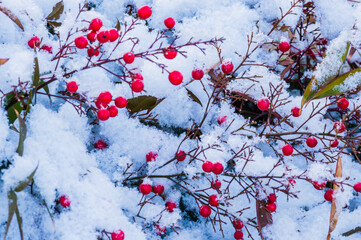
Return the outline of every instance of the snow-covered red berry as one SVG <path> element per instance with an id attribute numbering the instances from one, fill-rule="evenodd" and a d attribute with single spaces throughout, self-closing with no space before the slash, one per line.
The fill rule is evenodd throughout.
<path id="1" fill-rule="evenodd" d="M 175 48 L 171 47 L 170 47 L 165 50 L 164 51 L 164 57 L 167 59 L 173 59 L 177 56 L 177 52 Z"/>
<path id="2" fill-rule="evenodd" d="M 144 195 L 149 195 L 147 194 L 151 193 L 152 189 L 152 186 L 151 185 L 146 183 L 141 183 L 143 184 L 140 184 L 139 188 L 140 192 Z"/>
<path id="3" fill-rule="evenodd" d="M 234 228 L 238 230 L 238 229 L 242 229 L 244 225 L 242 221 L 238 219 L 234 219 L 232 223 Z"/>
<path id="4" fill-rule="evenodd" d="M 222 163 L 217 162 L 213 164 L 212 172 L 215 174 L 217 174 L 217 175 L 222 173 L 224 169 L 224 167 Z"/>
<path id="5" fill-rule="evenodd" d="M 183 79 L 183 75 L 178 71 L 174 71 L 170 73 L 168 77 L 169 81 L 174 85 L 178 85 L 182 83 Z"/>
<path id="6" fill-rule="evenodd" d="M 132 78 L 135 80 L 143 80 L 143 77 L 141 73 L 135 73 Z"/>
<path id="7" fill-rule="evenodd" d="M 204 75 L 204 71 L 201 69 L 195 69 L 193 70 L 192 71 L 192 78 L 196 80 L 200 80 L 202 79 Z"/>
<path id="8" fill-rule="evenodd" d="M 108 110 L 109 109 L 99 109 L 97 113 L 97 116 L 99 120 L 104 121 L 108 120 L 110 116 L 110 114 Z"/>
<path id="9" fill-rule="evenodd" d="M 110 37 L 109 31 L 101 31 L 100 32 L 99 31 L 97 35 L 97 39 L 100 43 L 104 43 L 109 41 Z"/>
<path id="10" fill-rule="evenodd" d="M 208 173 L 212 172 L 213 167 L 213 163 L 209 161 L 205 161 L 202 165 L 202 167 L 203 171 Z"/>
<path id="11" fill-rule="evenodd" d="M 292 115 L 295 117 L 299 117 L 301 115 L 301 111 L 300 108 L 296 107 L 295 107 L 291 109 Z"/>
<path id="12" fill-rule="evenodd" d="M 78 85 L 75 81 L 71 81 L 67 83 L 67 91 L 71 93 L 75 93 L 78 89 Z"/>
<path id="13" fill-rule="evenodd" d="M 112 117 L 116 117 L 118 114 L 118 110 L 116 106 L 112 105 L 108 108 L 108 110 L 111 118 Z"/>
<path id="14" fill-rule="evenodd" d="M 167 201 L 165 205 L 166 208 L 168 212 L 174 212 L 174 208 L 178 207 L 177 206 L 176 203 L 175 203 L 172 201 Z"/>
<path id="15" fill-rule="evenodd" d="M 345 131 L 345 125 L 340 121 L 339 121 L 335 123 L 333 127 L 338 133 L 341 133 Z"/>
<path id="16" fill-rule="evenodd" d="M 166 231 L 166 227 L 165 226 L 161 227 L 158 223 L 156 226 L 156 230 L 155 228 L 157 234 L 160 235 L 164 235 Z"/>
<path id="17" fill-rule="evenodd" d="M 282 152 L 285 156 L 289 156 L 292 155 L 293 151 L 293 147 L 289 144 L 287 144 L 282 147 Z"/>
<path id="18" fill-rule="evenodd" d="M 44 45 L 41 47 L 41 50 L 47 51 L 48 53 L 52 53 L 52 46 Z"/>
<path id="19" fill-rule="evenodd" d="M 268 99 L 266 98 L 261 98 L 263 99 L 259 99 L 257 102 L 257 104 L 258 108 L 262 111 L 265 111 L 269 109 L 270 103 Z"/>
<path id="20" fill-rule="evenodd" d="M 237 230 L 234 234 L 234 238 L 237 240 L 239 240 L 243 239 L 243 232 L 239 230 Z"/>
<path id="21" fill-rule="evenodd" d="M 36 36 L 32 37 L 28 42 L 28 46 L 31 48 L 39 47 L 40 45 L 40 39 Z"/>
<path id="22" fill-rule="evenodd" d="M 139 8 L 137 12 L 139 17 L 139 18 L 144 20 L 148 18 L 152 15 L 152 9 L 148 6 L 143 6 Z"/>
<path id="23" fill-rule="evenodd" d="M 103 25 L 102 21 L 98 18 L 93 18 L 95 19 L 92 19 L 89 26 L 89 30 L 96 31 L 98 31 Z"/>
<path id="24" fill-rule="evenodd" d="M 114 102 L 116 107 L 121 108 L 122 108 L 126 107 L 127 103 L 127 99 L 123 97 L 119 96 L 120 97 L 115 98 Z"/>
<path id="25" fill-rule="evenodd" d="M 199 214 L 203 217 L 209 217 L 211 214 L 211 209 L 210 207 L 206 205 L 202 205 L 199 210 Z"/>
<path id="26" fill-rule="evenodd" d="M 163 194 L 164 190 L 164 186 L 159 184 L 154 186 L 153 187 L 153 192 L 158 195 L 159 195 Z"/>
<path id="27" fill-rule="evenodd" d="M 282 41 L 278 46 L 279 50 L 282 52 L 286 52 L 290 49 L 290 45 L 289 42 L 285 41 Z"/>
<path id="28" fill-rule="evenodd" d="M 108 106 L 108 104 L 106 103 L 101 102 L 99 99 L 96 99 L 95 103 L 97 108 L 99 109 L 103 108 L 107 108 Z"/>
<path id="29" fill-rule="evenodd" d="M 276 202 L 277 197 L 276 196 L 274 193 L 270 193 L 272 194 L 269 194 L 268 198 L 268 202 L 272 203 Z"/>
<path id="30" fill-rule="evenodd" d="M 227 121 L 227 116 L 219 116 L 217 120 L 217 122 L 220 126 L 221 125 Z"/>
<path id="31" fill-rule="evenodd" d="M 361 182 L 356 182 L 358 183 L 354 184 L 353 189 L 357 192 L 361 192 Z"/>
<path id="32" fill-rule="evenodd" d="M 131 83 L 131 87 L 132 91 L 136 92 L 140 92 L 144 90 L 144 84 L 142 80 L 136 80 Z"/>
<path id="33" fill-rule="evenodd" d="M 87 51 L 89 57 L 96 56 L 98 56 L 100 53 L 96 46 L 90 46 Z"/>
<path id="34" fill-rule="evenodd" d="M 219 205 L 219 199 L 217 195 L 215 194 L 211 195 L 210 194 L 208 201 L 211 206 L 218 207 Z"/>
<path id="35" fill-rule="evenodd" d="M 116 41 L 119 37 L 119 31 L 118 33 L 117 29 L 113 29 L 115 28 L 108 30 L 109 34 L 109 41 L 112 42 Z"/>
<path id="36" fill-rule="evenodd" d="M 150 153 L 146 154 L 146 160 L 147 162 L 156 161 L 156 160 L 158 156 L 159 155 L 155 152 L 148 152 Z"/>
<path id="37" fill-rule="evenodd" d="M 87 35 L 87 39 L 92 42 L 95 42 L 97 38 L 97 33 L 94 31 L 89 31 Z"/>
<path id="38" fill-rule="evenodd" d="M 325 192 L 324 197 L 326 201 L 332 202 L 333 196 L 333 190 L 329 190 Z"/>
<path id="39" fill-rule="evenodd" d="M 349 101 L 345 98 L 342 98 L 338 100 L 337 103 L 338 108 L 343 109 L 341 110 L 347 109 L 349 105 Z"/>
<path id="40" fill-rule="evenodd" d="M 216 189 L 220 189 L 221 185 L 222 185 L 221 181 L 220 181 L 217 179 L 211 182 L 211 188 Z"/>
<path id="41" fill-rule="evenodd" d="M 297 183 L 296 182 L 295 180 L 290 178 L 289 180 L 288 178 L 288 182 L 293 186 Z"/>
<path id="42" fill-rule="evenodd" d="M 226 62 L 224 62 L 221 66 L 222 72 L 226 74 L 228 74 L 232 73 L 234 67 L 232 62 L 228 61 Z"/>
<path id="43" fill-rule="evenodd" d="M 275 212 L 277 207 L 278 206 L 274 203 L 267 203 L 266 206 L 267 210 L 271 212 Z"/>
<path id="44" fill-rule="evenodd" d="M 108 104 L 112 101 L 112 96 L 110 92 L 106 91 L 105 92 L 101 92 L 98 97 L 98 100 L 103 103 Z"/>
<path id="45" fill-rule="evenodd" d="M 112 232 L 111 236 L 111 240 L 124 240 L 124 238 L 125 236 L 123 231 L 119 229 L 119 230 Z"/>
<path id="46" fill-rule="evenodd" d="M 69 207 L 71 203 L 70 199 L 67 197 L 69 196 L 63 195 L 59 198 L 59 202 L 61 206 L 65 207 Z"/>
<path id="47" fill-rule="evenodd" d="M 108 146 L 106 142 L 100 139 L 98 140 L 94 143 L 94 148 L 99 150 L 103 150 L 104 149 L 108 147 L 106 146 Z"/>
<path id="48" fill-rule="evenodd" d="M 317 144 L 317 140 L 316 138 L 311 136 L 312 137 L 308 137 L 306 141 L 307 146 L 312 148 L 316 146 Z"/>
<path id="49" fill-rule="evenodd" d="M 132 52 L 128 52 L 123 55 L 123 59 L 126 64 L 130 64 L 134 62 L 135 58 L 134 54 Z"/>
<path id="50" fill-rule="evenodd" d="M 86 48 L 88 44 L 88 42 L 87 38 L 86 38 L 83 36 L 78 36 L 80 37 L 75 38 L 74 42 L 77 48 L 82 49 Z"/>
<path id="51" fill-rule="evenodd" d="M 186 158 L 186 154 L 183 150 L 179 150 L 181 151 L 178 151 L 176 155 L 176 159 L 179 161 L 184 161 Z"/>
<path id="52" fill-rule="evenodd" d="M 315 189 L 319 190 L 323 190 L 325 188 L 326 184 L 325 182 L 320 183 L 317 181 L 313 181 L 312 183 Z"/>
<path id="53" fill-rule="evenodd" d="M 165 26 L 170 29 L 174 27 L 175 25 L 175 20 L 171 17 L 169 17 L 165 19 L 164 22 Z"/>

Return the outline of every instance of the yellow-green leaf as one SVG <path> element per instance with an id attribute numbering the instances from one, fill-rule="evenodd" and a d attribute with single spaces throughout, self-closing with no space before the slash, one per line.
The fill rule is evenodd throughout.
<path id="1" fill-rule="evenodd" d="M 7 236 L 10 225 L 11 222 L 17 208 L 17 198 L 16 193 L 12 190 L 11 189 L 8 193 L 8 218 L 6 227 L 5 232 L 5 234 L 3 240 L 5 240 Z"/>
<path id="2" fill-rule="evenodd" d="M 0 11 L 2 12 L 10 18 L 18 27 L 24 31 L 24 28 L 22 24 L 16 15 L 13 14 L 10 10 L 3 6 L 1 6 L 1 1 L 0 3 Z"/>
<path id="3" fill-rule="evenodd" d="M 59 19 L 61 14 L 62 14 L 64 10 L 64 6 L 63 1 L 61 1 L 57 3 L 56 4 L 53 8 L 51 13 L 45 18 L 48 20 L 57 20 Z"/>
<path id="4" fill-rule="evenodd" d="M 18 147 L 16 152 L 21 156 L 23 155 L 24 149 L 24 142 L 26 137 L 27 131 L 27 127 L 25 121 L 15 109 L 15 111 L 16 115 L 19 120 L 19 129 L 20 133 L 19 136 L 19 140 Z"/>
<path id="5" fill-rule="evenodd" d="M 0 65 L 2 65 L 6 63 L 9 59 L 10 58 L 0 58 Z"/>

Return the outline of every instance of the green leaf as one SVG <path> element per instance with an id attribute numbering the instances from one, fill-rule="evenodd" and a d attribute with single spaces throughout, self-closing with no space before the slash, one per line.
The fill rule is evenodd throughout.
<path id="1" fill-rule="evenodd" d="M 10 58 L 0 58 L 0 65 L 2 65 L 6 63 L 9 59 Z"/>
<path id="2" fill-rule="evenodd" d="M 20 192 L 24 190 L 30 183 L 32 181 L 35 174 L 38 168 L 39 164 L 39 162 L 36 167 L 27 178 L 19 183 L 15 189 L 16 192 Z"/>
<path id="3" fill-rule="evenodd" d="M 16 206 L 15 212 L 17 219 L 19 229 L 21 240 L 25 239 L 23 237 L 22 223 L 22 219 L 20 215 L 18 207 Z"/>
<path id="4" fill-rule="evenodd" d="M 11 189 L 8 193 L 8 218 L 5 233 L 3 240 L 5 240 L 7 236 L 10 225 L 11 222 L 17 208 L 17 198 L 16 193 L 12 190 Z"/>
<path id="5" fill-rule="evenodd" d="M 40 84 L 40 75 L 39 64 L 37 55 L 36 48 L 34 48 L 35 55 L 34 60 L 34 70 L 32 78 L 33 82 L 32 81 L 33 90 L 31 92 L 31 97 L 29 99 L 29 106 L 33 98 L 35 98 L 35 101 L 33 103 L 34 106 L 36 103 L 36 93 L 37 89 Z"/>
<path id="6" fill-rule="evenodd" d="M 187 88 L 186 88 L 188 96 L 195 102 L 199 104 L 199 105 L 203 107 L 202 103 L 201 102 L 197 96 L 191 91 Z"/>
<path id="7" fill-rule="evenodd" d="M 46 22 L 54 27 L 59 27 L 63 24 L 61 22 L 53 21 L 48 21 Z"/>
<path id="8" fill-rule="evenodd" d="M 329 84 L 338 76 L 342 66 L 345 61 L 350 48 L 350 42 L 347 42 L 346 46 L 339 52 L 334 53 L 332 54 L 338 55 L 334 57 L 340 57 L 341 63 L 341 65 L 337 68 L 337 72 L 333 74 L 331 74 L 323 79 L 321 83 L 320 84 L 321 79 L 317 79 L 314 74 L 312 78 L 305 91 L 302 99 L 301 106 L 307 105 L 312 99 L 314 99 L 316 94 L 326 86 Z M 328 66 L 333 69 L 336 66 Z M 318 66 L 319 68 L 322 63 L 321 62 Z M 325 68 L 327 66 L 321 66 Z M 315 71 L 316 72 L 317 70 L 317 66 Z"/>
<path id="9" fill-rule="evenodd" d="M 59 19 L 61 14 L 62 14 L 64 10 L 64 6 L 63 1 L 61 1 L 57 3 L 56 4 L 53 8 L 51 13 L 45 18 L 48 20 L 57 20 Z"/>
<path id="10" fill-rule="evenodd" d="M 164 99 L 159 99 L 155 97 L 151 96 L 143 96 L 145 95 L 134 98 L 128 99 L 127 106 L 126 106 L 130 114 L 136 113 L 145 110 L 150 110 L 152 109 L 160 103 Z"/>
<path id="11" fill-rule="evenodd" d="M 23 32 L 24 30 L 24 28 L 22 24 L 16 15 L 15 15 L 8 9 L 0 5 L 0 11 L 2 12 L 10 18 Z M 0 3 L 1 5 L 1 1 Z"/>
<path id="12" fill-rule="evenodd" d="M 121 26 L 119 21 L 117 18 L 117 22 L 115 28 L 115 30 L 116 28 L 119 33 Z"/>
<path id="13" fill-rule="evenodd" d="M 27 129 L 25 121 L 15 109 L 15 112 L 19 120 L 19 124 L 20 128 L 19 129 L 20 133 L 19 136 L 19 140 L 18 147 L 16 152 L 21 156 L 23 155 L 24 147 L 24 142 L 26 137 Z"/>
<path id="14" fill-rule="evenodd" d="M 5 110 L 7 111 L 7 115 L 9 122 L 9 124 L 13 124 L 17 118 L 15 111 L 20 112 L 24 109 L 23 108 L 20 103 L 17 99 L 14 93 L 9 93 L 5 98 L 4 102 Z"/>

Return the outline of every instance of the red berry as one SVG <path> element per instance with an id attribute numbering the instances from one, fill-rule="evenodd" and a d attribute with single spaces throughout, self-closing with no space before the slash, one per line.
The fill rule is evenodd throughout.
<path id="1" fill-rule="evenodd" d="M 216 189 L 220 189 L 221 185 L 222 185 L 221 181 L 220 181 L 217 179 L 211 182 L 211 188 Z"/>
<path id="2" fill-rule="evenodd" d="M 243 239 L 243 232 L 239 230 L 237 230 L 234 234 L 234 238 L 237 240 L 239 240 Z"/>
<path id="3" fill-rule="evenodd" d="M 121 108 L 122 108 L 126 107 L 127 103 L 127 99 L 125 98 L 120 96 L 120 97 L 115 98 L 114 103 L 115 103 L 116 107 Z"/>
<path id="4" fill-rule="evenodd" d="M 266 98 L 261 98 L 263 99 L 259 99 L 257 102 L 257 104 L 258 108 L 262 111 L 265 111 L 269 109 L 270 103 L 268 99 Z"/>
<path id="5" fill-rule="evenodd" d="M 131 77 L 136 80 L 143 80 L 143 77 L 141 73 L 137 73 L 133 75 L 135 76 Z"/>
<path id="6" fill-rule="evenodd" d="M 174 208 L 176 208 L 177 207 L 176 203 L 175 203 L 171 201 L 167 201 L 165 205 L 168 212 L 174 212 Z"/>
<path id="7" fill-rule="evenodd" d="M 171 17 L 169 17 L 165 19 L 164 22 L 165 26 L 170 29 L 174 27 L 175 25 L 175 20 Z"/>
<path id="8" fill-rule="evenodd" d="M 218 124 L 221 125 L 227 121 L 227 116 L 219 116 L 217 120 Z"/>
<path id="9" fill-rule="evenodd" d="M 282 151 L 285 156 L 290 156 L 293 152 L 293 147 L 289 144 L 287 144 L 282 147 Z"/>
<path id="10" fill-rule="evenodd" d="M 110 92 L 106 91 L 101 93 L 100 93 L 98 97 L 98 100 L 103 103 L 108 104 L 112 101 L 112 96 Z"/>
<path id="11" fill-rule="evenodd" d="M 242 221 L 238 219 L 234 219 L 232 223 L 235 229 L 242 229 L 244 225 Z"/>
<path id="12" fill-rule="evenodd" d="M 307 146 L 312 148 L 315 147 L 317 144 L 317 139 L 314 137 L 308 137 L 306 141 L 306 144 L 309 145 Z"/>
<path id="13" fill-rule="evenodd" d="M 224 169 L 223 164 L 222 164 L 218 162 L 217 162 L 213 164 L 212 172 L 215 174 L 217 174 L 217 175 L 222 173 Z"/>
<path id="14" fill-rule="evenodd" d="M 183 75 L 178 71 L 174 71 L 170 73 L 168 77 L 169 81 L 174 85 L 178 85 L 182 83 L 183 79 Z"/>
<path id="15" fill-rule="evenodd" d="M 124 240 L 124 233 L 123 231 L 119 229 L 119 230 L 112 232 L 111 236 L 111 240 Z"/>
<path id="16" fill-rule="evenodd" d="M 288 179 L 289 182 L 293 187 L 296 183 L 297 182 L 293 179 Z"/>
<path id="17" fill-rule="evenodd" d="M 93 18 L 95 19 L 92 19 L 89 26 L 89 30 L 96 31 L 98 31 L 103 25 L 102 21 L 98 18 Z"/>
<path id="18" fill-rule="evenodd" d="M 142 183 L 139 188 L 141 193 L 144 195 L 149 195 L 147 194 L 151 193 L 152 189 L 152 186 L 151 185 L 146 183 Z"/>
<path id="19" fill-rule="evenodd" d="M 100 139 L 98 140 L 94 143 L 94 148 L 97 149 L 102 150 L 106 148 L 108 147 L 106 146 L 108 146 L 106 142 Z"/>
<path id="20" fill-rule="evenodd" d="M 59 201 L 61 205 L 61 206 L 65 207 L 69 207 L 71 203 L 70 199 L 65 195 L 62 195 L 59 199 Z"/>
<path id="21" fill-rule="evenodd" d="M 153 191 L 154 193 L 159 195 L 163 194 L 164 190 L 164 186 L 162 185 L 156 185 L 154 186 L 153 187 Z"/>
<path id="22" fill-rule="evenodd" d="M 116 106 L 113 105 L 108 108 L 108 110 L 111 118 L 112 117 L 116 117 L 118 114 L 118 110 Z"/>
<path id="23" fill-rule="evenodd" d="M 290 48 L 290 44 L 286 41 L 282 41 L 278 46 L 279 50 L 282 52 L 287 52 Z"/>
<path id="24" fill-rule="evenodd" d="M 97 33 L 94 31 L 89 31 L 87 35 L 87 39 L 92 42 L 95 42 L 97 37 Z"/>
<path id="25" fill-rule="evenodd" d="M 213 163 L 209 161 L 205 161 L 202 165 L 202 167 L 203 171 L 208 173 L 212 172 L 213 167 Z"/>
<path id="26" fill-rule="evenodd" d="M 301 115 L 301 111 L 300 108 L 296 107 L 295 107 L 291 109 L 292 115 L 295 117 L 299 117 Z"/>
<path id="27" fill-rule="evenodd" d="M 156 159 L 158 156 L 159 155 L 155 152 L 149 152 L 146 156 L 146 160 L 147 162 L 156 161 Z"/>
<path id="28" fill-rule="evenodd" d="M 312 183 L 315 189 L 319 190 L 323 190 L 325 188 L 326 184 L 325 182 L 320 183 L 317 181 L 313 181 Z"/>
<path id="29" fill-rule="evenodd" d="M 110 37 L 109 31 L 101 31 L 100 32 L 99 31 L 97 35 L 97 39 L 100 43 L 104 43 L 109 41 Z"/>
<path id="30" fill-rule="evenodd" d="M 123 59 L 126 64 L 130 64 L 134 62 L 135 58 L 134 54 L 130 52 L 128 52 L 123 55 Z"/>
<path id="31" fill-rule="evenodd" d="M 203 217 L 209 217 L 211 214 L 211 209 L 210 207 L 206 205 L 202 205 L 199 210 L 199 214 Z"/>
<path id="32" fill-rule="evenodd" d="M 156 226 L 156 233 L 159 235 L 164 235 L 166 231 L 166 227 L 164 226 L 165 227 L 161 227 L 158 223 Z"/>
<path id="33" fill-rule="evenodd" d="M 47 45 L 43 45 L 41 48 L 41 50 L 47 51 L 48 53 L 52 53 L 52 47 Z"/>
<path id="34" fill-rule="evenodd" d="M 131 87 L 132 91 L 136 92 L 140 92 L 143 91 L 144 87 L 144 84 L 142 80 L 136 80 L 131 83 Z"/>
<path id="35" fill-rule="evenodd" d="M 353 187 L 356 192 L 361 192 L 361 182 L 357 182 Z"/>
<path id="36" fill-rule="evenodd" d="M 98 98 L 95 102 L 97 108 L 99 109 L 103 108 L 107 108 L 108 104 L 106 103 L 101 102 Z"/>
<path id="37" fill-rule="evenodd" d="M 105 121 L 109 119 L 110 115 L 109 111 L 106 109 L 100 109 L 99 111 L 98 109 L 97 115 L 98 119 L 102 121 Z"/>
<path id="38" fill-rule="evenodd" d="M 180 150 L 176 155 L 176 159 L 179 161 L 184 161 L 186 158 L 186 153 L 184 151 Z"/>
<path id="39" fill-rule="evenodd" d="M 222 68 L 223 73 L 228 74 L 230 74 L 233 70 L 234 67 L 232 62 L 228 61 L 226 62 L 224 62 L 221 66 L 221 70 Z"/>
<path id="40" fill-rule="evenodd" d="M 71 81 L 67 83 L 67 91 L 71 93 L 75 93 L 78 89 L 78 85 L 75 81 Z"/>
<path id="41" fill-rule="evenodd" d="M 201 69 L 194 69 L 192 72 L 192 78 L 196 80 L 200 80 L 202 79 L 204 75 L 204 71 Z"/>
<path id="42" fill-rule="evenodd" d="M 28 42 L 28 46 L 31 48 L 39 47 L 40 45 L 40 39 L 36 36 L 32 37 Z"/>
<path id="43" fill-rule="evenodd" d="M 277 207 L 275 203 L 267 203 L 266 206 L 267 210 L 271 212 L 275 212 Z"/>
<path id="44" fill-rule="evenodd" d="M 210 194 L 208 201 L 211 206 L 218 207 L 219 205 L 219 200 L 217 195 L 215 194 L 211 195 Z"/>
<path id="45" fill-rule="evenodd" d="M 271 203 L 277 202 L 276 201 L 277 197 L 276 196 L 274 193 L 270 193 L 272 194 L 269 194 L 268 198 L 268 202 Z"/>
<path id="46" fill-rule="evenodd" d="M 109 38 L 110 42 L 112 42 L 116 41 L 119 37 L 119 31 L 118 33 L 117 29 L 110 29 L 109 32 L 110 37 Z"/>
<path id="47" fill-rule="evenodd" d="M 139 8 L 137 12 L 139 17 L 139 18 L 144 20 L 148 18 L 152 15 L 152 9 L 148 6 L 143 6 Z"/>
<path id="48" fill-rule="evenodd" d="M 99 51 L 96 46 L 90 46 L 90 48 L 88 48 L 87 52 L 89 57 L 96 56 L 98 56 L 100 52 Z"/>
<path id="49" fill-rule="evenodd" d="M 164 51 L 164 57 L 167 59 L 173 59 L 177 56 L 177 52 L 176 49 L 172 48 L 174 47 L 170 47 L 165 50 Z"/>
<path id="50" fill-rule="evenodd" d="M 331 147 L 334 148 L 338 146 L 339 142 L 337 139 L 331 142 Z"/>
<path id="51" fill-rule="evenodd" d="M 345 131 L 345 125 L 340 121 L 339 121 L 335 123 L 333 127 L 338 133 L 341 133 Z"/>
<path id="52" fill-rule="evenodd" d="M 329 190 L 325 192 L 324 197 L 326 201 L 332 202 L 333 196 L 333 190 Z"/>
<path id="53" fill-rule="evenodd" d="M 83 36 L 78 36 L 80 37 L 75 38 L 74 42 L 77 48 L 82 49 L 86 48 L 88 44 L 88 40 Z"/>
<path id="54" fill-rule="evenodd" d="M 342 98 L 338 100 L 337 103 L 338 108 L 343 109 L 341 110 L 347 109 L 349 105 L 349 101 L 345 98 Z"/>

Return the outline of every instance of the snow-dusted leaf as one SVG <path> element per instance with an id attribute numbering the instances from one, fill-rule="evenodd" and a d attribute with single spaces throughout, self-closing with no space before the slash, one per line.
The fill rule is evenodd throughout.
<path id="1" fill-rule="evenodd" d="M 152 109 L 162 101 L 164 99 L 159 99 L 153 96 L 139 96 L 139 97 L 128 99 L 127 108 L 130 114 L 131 114 L 145 110 L 150 110 Z"/>
<path id="2" fill-rule="evenodd" d="M 0 11 L 2 12 L 10 18 L 18 27 L 24 31 L 24 28 L 22 24 L 16 15 L 13 14 L 10 10 L 3 6 L 2 5 L 1 1 L 0 3 Z"/>
<path id="3" fill-rule="evenodd" d="M 310 101 L 316 98 L 315 96 L 323 89 L 329 85 L 334 81 L 336 80 L 339 74 L 340 68 L 341 70 L 342 65 L 346 59 L 348 53 L 350 48 L 350 42 L 347 42 L 346 46 L 345 47 L 339 55 L 342 64 L 338 67 L 338 71 L 334 74 L 331 74 L 323 79 L 322 82 L 313 75 L 313 76 L 304 93 L 302 99 L 301 106 L 307 105 Z M 330 68 L 334 68 L 336 66 L 329 66 Z M 317 66 L 315 71 L 316 72 L 317 70 Z"/>
<path id="4" fill-rule="evenodd" d="M 8 193 L 8 216 L 6 228 L 5 233 L 3 240 L 5 240 L 7 236 L 7 235 L 10 225 L 11 222 L 17 208 L 17 197 L 14 191 L 12 190 L 11 189 Z"/>
<path id="5" fill-rule="evenodd" d="M 191 91 L 187 88 L 186 88 L 188 96 L 195 102 L 199 104 L 199 105 L 203 107 L 202 103 L 201 102 L 197 96 Z"/>
<path id="6" fill-rule="evenodd" d="M 9 59 L 10 58 L 0 58 L 0 65 L 2 65 L 6 63 Z"/>
<path id="7" fill-rule="evenodd" d="M 26 137 L 27 131 L 27 127 L 25 121 L 20 115 L 20 113 L 15 110 L 16 115 L 19 120 L 19 132 L 20 130 L 19 136 L 19 140 L 18 147 L 16 151 L 21 157 L 23 155 L 24 147 L 24 142 Z"/>
<path id="8" fill-rule="evenodd" d="M 265 240 L 264 235 L 263 237 L 262 229 L 268 225 L 272 224 L 273 222 L 272 215 L 270 211 L 268 211 L 265 205 L 266 205 L 266 201 L 264 201 L 256 200 L 257 219 L 257 221 L 259 229 L 259 233 L 262 239 L 263 240 Z"/>
<path id="9" fill-rule="evenodd" d="M 39 165 L 38 163 L 36 167 L 27 178 L 19 183 L 15 189 L 16 192 L 20 192 L 24 190 L 30 183 L 32 181 L 35 174 L 38 168 L 38 164 Z"/>
<path id="10" fill-rule="evenodd" d="M 57 3 L 56 4 L 53 8 L 52 12 L 45 18 L 48 20 L 57 20 L 59 19 L 61 14 L 63 13 L 64 9 L 64 5 L 63 1 L 61 1 Z"/>
<path id="11" fill-rule="evenodd" d="M 334 231 L 338 221 L 338 218 L 342 210 L 342 206 L 340 206 L 336 198 L 334 197 L 331 204 L 330 221 L 329 225 L 329 229 L 327 237 L 327 240 L 330 240 L 331 238 L 331 232 Z M 335 174 L 336 179 L 342 177 L 342 165 L 341 158 L 339 155 L 337 162 Z M 333 196 L 337 195 L 337 191 L 338 192 L 340 187 L 339 184 L 335 183 L 333 185 Z"/>

